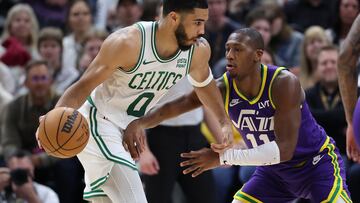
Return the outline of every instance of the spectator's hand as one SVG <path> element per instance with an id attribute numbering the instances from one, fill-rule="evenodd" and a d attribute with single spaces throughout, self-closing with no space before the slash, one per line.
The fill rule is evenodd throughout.
<path id="1" fill-rule="evenodd" d="M 203 149 L 196 151 L 192 151 L 188 153 L 183 153 L 182 152 L 181 157 L 189 159 L 188 160 L 181 162 L 180 165 L 182 167 L 189 166 L 187 169 L 183 170 L 183 173 L 186 174 L 192 173 L 192 177 L 196 177 L 205 171 L 218 167 L 219 165 L 220 167 L 219 154 L 208 148 L 203 148 Z"/>
<path id="2" fill-rule="evenodd" d="M 349 159 L 354 161 L 355 162 L 360 163 L 360 152 L 359 148 L 356 143 L 354 136 L 353 128 L 352 124 L 348 124 L 347 130 L 346 133 L 346 147 L 347 155 Z"/>
<path id="3" fill-rule="evenodd" d="M 8 186 L 9 184 L 10 186 L 10 170 L 8 168 L 4 167 L 0 167 L 0 192 L 4 190 L 4 188 Z"/>
<path id="4" fill-rule="evenodd" d="M 159 164 L 156 158 L 150 150 L 150 149 L 147 148 L 142 154 L 141 152 L 139 163 L 140 167 L 140 171 L 144 174 L 149 175 L 154 175 L 158 174 L 159 169 Z"/>
<path id="5" fill-rule="evenodd" d="M 33 181 L 32 181 L 31 177 L 28 177 L 28 182 L 27 182 L 20 186 L 18 186 L 13 183 L 12 184 L 12 188 L 17 197 L 19 197 L 25 200 L 30 203 L 40 202 L 39 198 L 37 194 L 33 185 Z"/>
<path id="6" fill-rule="evenodd" d="M 140 158 L 140 154 L 145 150 L 145 131 L 141 124 L 140 125 L 139 120 L 133 120 L 127 127 L 124 132 L 123 139 L 123 145 L 125 149 L 125 150 L 129 151 L 131 155 L 134 160 L 138 160 Z"/>
<path id="7" fill-rule="evenodd" d="M 41 142 L 40 144 L 39 138 L 39 134 L 38 136 L 39 132 L 39 126 L 36 131 L 36 132 L 35 136 L 36 134 L 36 138 L 38 145 L 39 148 L 42 149 Z M 43 120 L 45 116 L 43 115 L 44 116 L 40 116 L 39 119 L 39 123 Z"/>

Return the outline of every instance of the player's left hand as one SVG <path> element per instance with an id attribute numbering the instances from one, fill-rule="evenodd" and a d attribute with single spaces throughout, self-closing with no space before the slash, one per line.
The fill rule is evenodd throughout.
<path id="1" fill-rule="evenodd" d="M 192 151 L 187 153 L 183 153 L 182 152 L 181 157 L 189 159 L 188 160 L 181 162 L 180 165 L 182 167 L 189 166 L 187 169 L 183 170 L 183 173 L 186 174 L 192 173 L 192 177 L 196 177 L 205 171 L 218 167 L 219 165 L 220 167 L 219 154 L 208 148 L 203 148 L 203 149 L 196 151 Z"/>
<path id="2" fill-rule="evenodd" d="M 346 133 L 346 149 L 348 158 L 354 161 L 355 162 L 360 163 L 360 151 L 355 141 L 354 135 L 353 128 L 352 124 L 348 124 L 347 130 Z"/>
<path id="3" fill-rule="evenodd" d="M 131 155 L 134 160 L 138 160 L 140 156 L 140 155 L 145 149 L 145 131 L 141 124 L 140 124 L 138 120 L 133 120 L 127 127 L 124 132 L 123 139 L 123 145 L 125 149 L 125 150 L 129 151 Z"/>

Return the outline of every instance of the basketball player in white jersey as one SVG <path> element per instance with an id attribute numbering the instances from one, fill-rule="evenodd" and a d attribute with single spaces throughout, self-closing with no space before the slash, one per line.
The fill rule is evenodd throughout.
<path id="1" fill-rule="evenodd" d="M 134 160 L 138 158 L 144 147 L 143 136 L 132 134 L 123 137 L 123 131 L 131 121 L 142 116 L 151 109 L 162 96 L 175 84 L 187 75 L 201 101 L 206 106 L 214 112 L 223 129 L 224 141 L 220 146 L 225 148 L 231 144 L 231 124 L 224 110 L 221 94 L 217 88 L 208 65 L 210 54 L 210 49 L 206 40 L 200 37 L 204 34 L 204 25 L 208 17 L 207 0 L 163 0 L 163 17 L 157 22 L 140 22 L 132 26 L 124 28 L 110 35 L 104 42 L 99 53 L 81 78 L 64 92 L 56 107 L 64 106 L 78 109 L 88 120 L 91 134 L 88 144 L 78 157 L 85 170 L 85 177 L 86 187 L 84 193 L 84 198 L 92 202 L 141 203 L 146 201 L 142 186 Z"/>

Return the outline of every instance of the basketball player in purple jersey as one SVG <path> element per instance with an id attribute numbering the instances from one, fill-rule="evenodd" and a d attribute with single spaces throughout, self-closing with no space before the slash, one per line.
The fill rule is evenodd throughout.
<path id="1" fill-rule="evenodd" d="M 345 111 L 347 123 L 348 124 L 346 136 L 347 140 L 347 154 L 349 158 L 356 162 L 360 163 L 360 146 L 356 146 L 354 135 L 352 123 L 353 115 L 358 96 L 357 97 L 358 80 L 357 65 L 360 55 L 360 14 L 354 21 L 349 33 L 344 41 L 343 46 L 341 45 L 338 66 L 339 86 Z"/>
<path id="2" fill-rule="evenodd" d="M 218 82 L 225 101 L 225 108 L 234 125 L 243 137 L 248 149 L 232 149 L 222 150 L 213 145 L 211 149 L 205 148 L 201 150 L 181 154 L 187 160 L 182 162 L 181 166 L 188 166 L 184 173 L 192 173 L 193 178 L 205 171 L 221 165 L 249 165 L 258 166 L 254 174 L 248 182 L 235 194 L 233 203 L 246 202 L 254 202 L 277 203 L 291 202 L 299 198 L 305 198 L 317 203 L 322 202 L 352 202 L 346 184 L 344 165 L 338 150 L 335 146 L 334 142 L 316 122 L 312 116 L 305 101 L 305 95 L 297 78 L 283 67 L 267 66 L 260 62 L 264 48 L 264 43 L 260 34 L 254 29 L 245 28 L 236 31 L 230 35 L 226 44 L 227 72 Z M 199 100 L 194 93 L 172 102 L 130 124 L 125 133 L 134 133 L 142 128 L 152 127 L 160 121 L 201 105 Z"/>

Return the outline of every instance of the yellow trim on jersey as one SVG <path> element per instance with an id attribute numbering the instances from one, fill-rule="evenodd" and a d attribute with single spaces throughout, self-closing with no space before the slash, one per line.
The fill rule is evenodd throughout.
<path id="1" fill-rule="evenodd" d="M 352 203 L 352 202 L 351 198 L 350 198 L 345 190 L 342 190 L 341 194 L 340 195 L 341 198 L 347 203 Z"/>
<path id="2" fill-rule="evenodd" d="M 258 199 L 242 191 L 243 186 L 233 197 L 233 198 L 241 201 L 247 203 L 261 203 L 263 202 Z"/>
<path id="3" fill-rule="evenodd" d="M 338 158 L 335 152 L 334 153 L 335 146 L 332 144 L 328 144 L 326 148 L 328 149 L 328 154 L 332 159 L 331 163 L 333 164 L 334 168 L 334 181 L 333 186 L 326 200 L 321 201 L 321 203 L 336 202 L 336 201 L 339 197 L 341 192 L 343 189 L 343 182 L 342 178 L 340 174 L 340 167 L 337 160 Z"/>
<path id="4" fill-rule="evenodd" d="M 228 109 L 229 104 L 230 90 L 229 82 L 227 76 L 225 72 L 223 76 L 225 85 L 226 92 L 225 101 L 225 106 L 224 104 L 226 112 L 228 114 L 229 114 Z"/>
<path id="5" fill-rule="evenodd" d="M 273 82 L 276 77 L 281 71 L 287 69 L 284 67 L 281 67 L 277 68 L 270 82 L 269 88 L 268 90 L 268 94 L 270 102 L 270 103 L 275 110 L 276 108 L 276 107 L 274 103 L 273 103 L 271 91 L 272 86 Z"/>
<path id="6" fill-rule="evenodd" d="M 258 94 L 255 98 L 256 99 L 248 100 L 238 89 L 235 80 L 233 80 L 233 85 L 235 90 L 238 95 L 239 96 L 243 99 L 247 101 L 252 105 L 258 102 L 258 101 L 261 97 L 263 93 L 264 88 L 266 83 L 267 73 L 268 67 L 266 65 L 262 64 L 261 72 L 263 73 L 262 76 L 261 86 L 260 90 Z"/>
<path id="7" fill-rule="evenodd" d="M 324 143 L 320 149 L 319 152 L 321 152 L 328 146 L 330 139 L 330 138 L 328 135 Z"/>

